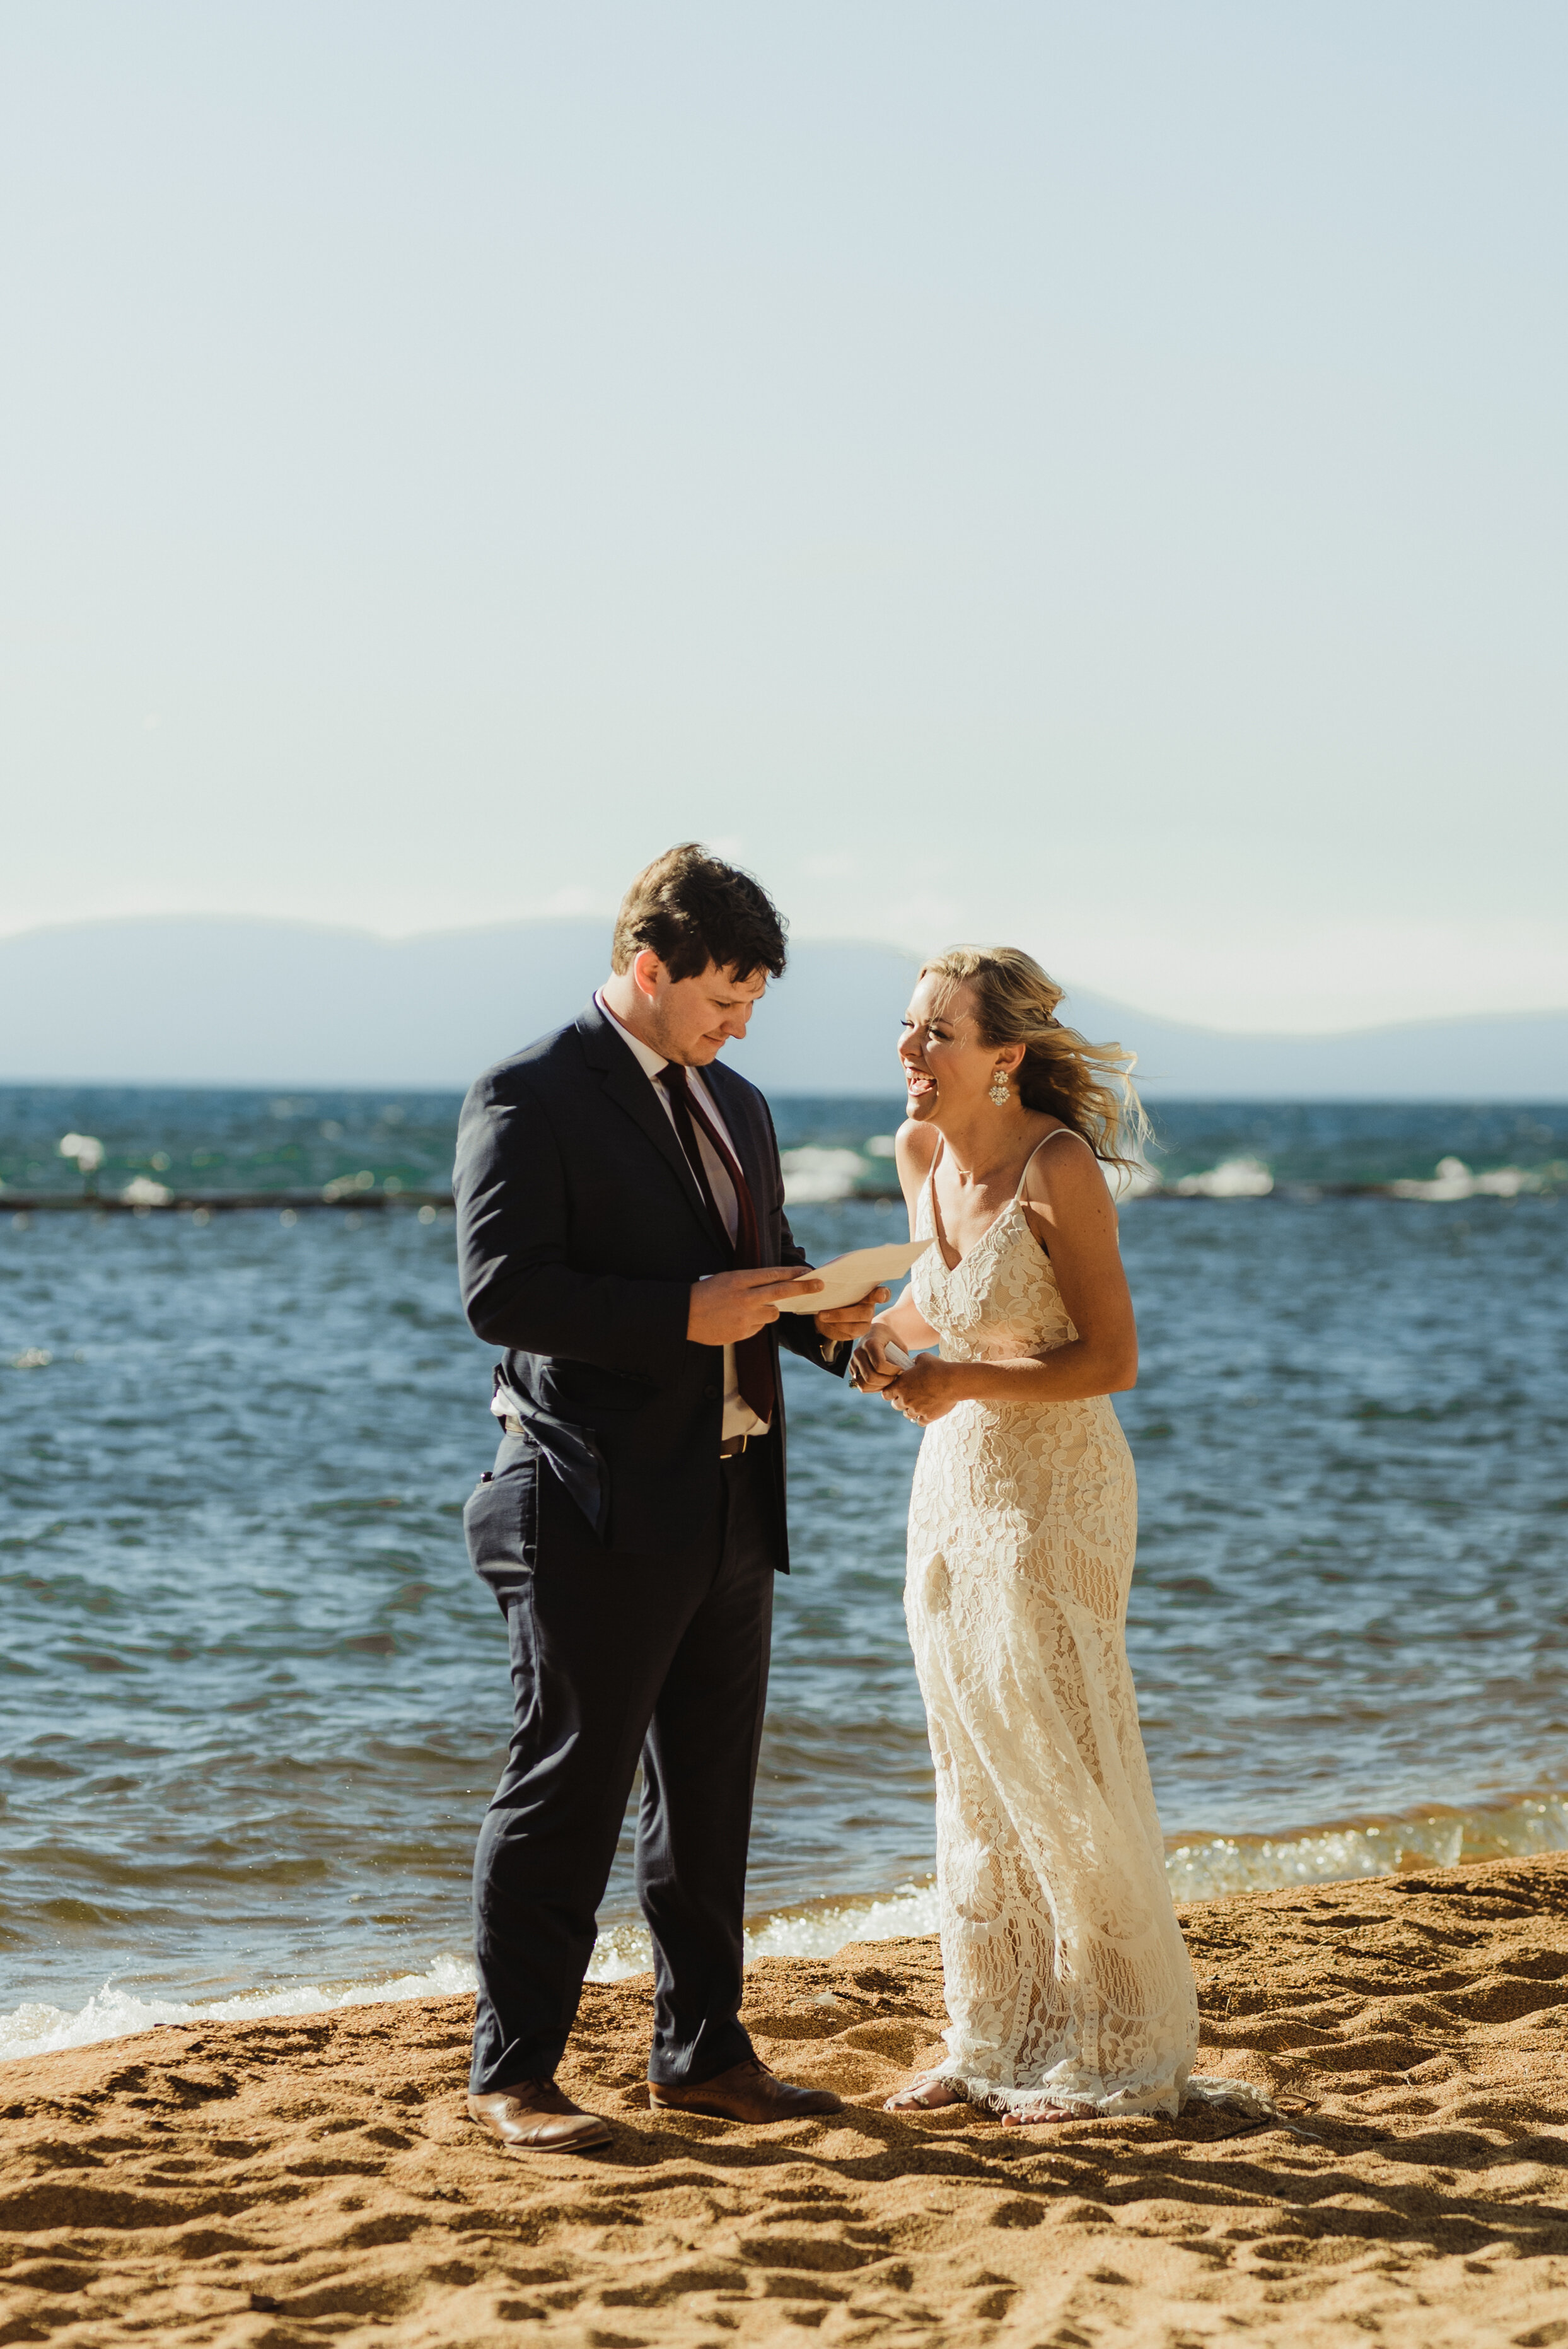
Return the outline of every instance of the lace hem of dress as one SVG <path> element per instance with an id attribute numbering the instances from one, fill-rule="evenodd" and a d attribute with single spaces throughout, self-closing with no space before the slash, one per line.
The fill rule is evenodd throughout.
<path id="1" fill-rule="evenodd" d="M 1185 2081 L 1142 2091 L 1122 2091 L 1099 2099 L 1043 2087 L 1016 2088 L 1002 2087 L 978 2075 L 966 2075 L 959 2067 L 941 2066 L 929 2076 L 942 2081 L 973 2106 L 1004 2117 L 1031 2118 L 1061 2107 L 1080 2107 L 1085 2118 L 1110 2118 L 1161 2113 L 1170 2118 L 1194 2104 L 1233 2107 L 1255 2118 L 1284 2120 L 1269 2093 L 1249 2082 L 1215 2075 L 1191 2075 Z"/>

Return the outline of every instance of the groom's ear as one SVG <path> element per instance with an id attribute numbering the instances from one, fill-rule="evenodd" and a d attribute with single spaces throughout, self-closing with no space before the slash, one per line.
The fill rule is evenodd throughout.
<path id="1" fill-rule="evenodd" d="M 656 997 L 661 984 L 666 975 L 661 958 L 650 949 L 642 949 L 634 957 L 631 966 L 631 976 L 639 992 L 651 999 Z"/>

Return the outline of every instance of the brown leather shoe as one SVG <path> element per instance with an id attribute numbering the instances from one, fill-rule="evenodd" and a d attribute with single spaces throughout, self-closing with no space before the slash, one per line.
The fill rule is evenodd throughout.
<path id="1" fill-rule="evenodd" d="M 551 2079 L 520 2082 L 504 2090 L 481 2095 L 469 2095 L 466 2106 L 470 2118 L 505 2147 L 568 2152 L 584 2152 L 610 2144 L 614 2131 L 603 2118 L 585 2112 L 571 2102 Z"/>
<path id="2" fill-rule="evenodd" d="M 654 2109 L 685 2112 L 753 2124 L 769 2124 L 843 2110 L 841 2100 L 830 2091 L 805 2089 L 779 2080 L 761 2059 L 753 2055 L 730 2069 L 692 2086 L 649 2082 L 650 2104 Z"/>

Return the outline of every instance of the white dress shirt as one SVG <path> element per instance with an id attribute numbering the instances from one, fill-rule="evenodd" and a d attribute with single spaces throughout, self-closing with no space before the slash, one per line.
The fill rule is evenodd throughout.
<path id="1" fill-rule="evenodd" d="M 723 1413 L 720 1440 L 767 1433 L 770 1423 L 755 1413 L 739 1391 L 734 1344 L 723 1348 Z M 597 991 L 594 1003 L 613 1023 L 643 1070 L 680 1146 L 680 1136 L 669 1094 L 657 1081 L 667 1061 L 623 1024 Z M 738 1203 L 727 1167 L 697 1122 L 693 1120 L 697 1144 L 712 1192 L 733 1244 L 739 1228 Z M 739 1164 L 733 1139 L 709 1089 L 704 1084 L 699 1071 L 688 1066 L 686 1071 L 687 1085 Z"/>

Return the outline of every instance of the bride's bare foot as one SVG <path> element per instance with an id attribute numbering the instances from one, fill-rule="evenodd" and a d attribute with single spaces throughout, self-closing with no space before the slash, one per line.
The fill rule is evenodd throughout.
<path id="1" fill-rule="evenodd" d="M 1028 2113 L 1007 2112 L 1003 2116 L 1003 2127 L 1015 2128 L 1054 2124 L 1088 2117 L 1083 2110 L 1068 2105 L 1054 2104 Z"/>
<path id="2" fill-rule="evenodd" d="M 965 2101 L 946 2079 L 932 2073 L 919 2076 L 905 2088 L 885 2101 L 883 2109 L 890 2111 L 936 2110 Z"/>

